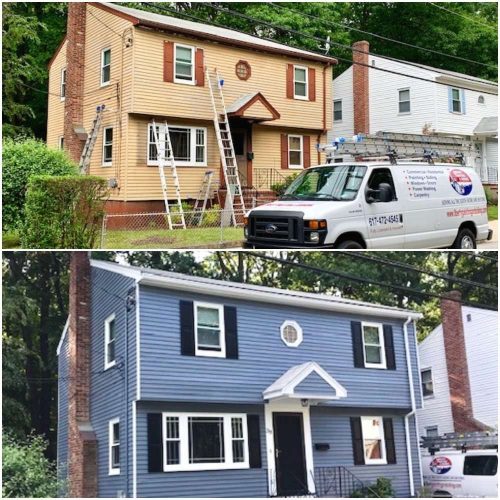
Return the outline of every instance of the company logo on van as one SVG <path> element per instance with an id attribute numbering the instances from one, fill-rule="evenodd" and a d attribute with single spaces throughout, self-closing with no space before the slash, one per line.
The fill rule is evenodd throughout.
<path id="1" fill-rule="evenodd" d="M 436 457 L 430 462 L 429 466 L 432 472 L 436 474 L 445 474 L 449 472 L 452 467 L 452 463 L 450 459 L 446 457 Z"/>
<path id="2" fill-rule="evenodd" d="M 462 170 L 458 169 L 452 169 L 449 176 L 450 183 L 454 190 L 459 194 L 465 196 L 470 194 L 473 186 L 472 181 L 468 174 Z"/>

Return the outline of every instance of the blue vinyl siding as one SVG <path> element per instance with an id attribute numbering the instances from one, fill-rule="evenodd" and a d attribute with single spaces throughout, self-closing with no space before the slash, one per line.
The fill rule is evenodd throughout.
<path id="1" fill-rule="evenodd" d="M 67 493 L 67 476 L 68 472 L 67 468 L 68 460 L 68 378 L 69 374 L 68 357 L 68 335 L 65 336 L 58 358 L 58 416 L 57 439 L 57 477 L 60 482 L 59 492 L 59 496 L 64 497 Z"/>
<path id="2" fill-rule="evenodd" d="M 296 394 L 303 394 L 305 393 L 332 397 L 336 397 L 336 391 L 325 380 L 315 373 L 311 373 L 309 376 L 295 387 L 294 392 Z"/>
<path id="3" fill-rule="evenodd" d="M 132 496 L 132 423 L 131 398 L 135 398 L 136 383 L 135 344 L 135 307 L 128 314 L 129 333 L 128 386 L 128 398 L 125 391 L 127 374 L 125 363 L 125 351 L 126 313 L 124 301 L 130 288 L 135 286 L 135 280 L 107 271 L 92 268 L 91 282 L 92 286 L 92 297 L 91 306 L 92 314 L 91 327 L 92 331 L 91 354 L 91 402 L 90 406 L 91 422 L 98 441 L 98 496 L 103 497 L 116 497 L 119 492 L 127 492 Z M 108 431 L 109 419 L 120 418 L 120 475 L 109 476 Z M 116 317 L 116 366 L 104 371 L 104 320 L 115 312 Z M 127 438 L 127 412 L 128 414 L 128 441 Z M 127 475 L 127 456 L 129 473 Z M 127 441 L 129 446 L 127 451 L 126 445 Z"/>
<path id="4" fill-rule="evenodd" d="M 229 359 L 180 356 L 179 298 L 215 302 L 214 298 L 193 294 L 188 295 L 157 288 L 141 286 L 141 394 L 143 399 L 154 400 L 165 399 L 177 401 L 232 402 L 256 404 L 262 402 L 262 391 L 292 366 L 308 361 L 315 361 L 348 390 L 348 397 L 329 404 L 340 406 L 410 408 L 410 397 L 403 336 L 403 320 L 388 319 L 382 322 L 393 326 L 397 370 L 385 370 L 354 368 L 351 332 L 351 320 L 383 321 L 373 317 L 363 317 L 282 306 L 271 305 L 224 299 L 221 304 L 237 306 L 239 359 Z M 284 320 L 295 320 L 301 325 L 305 338 L 298 348 L 287 347 L 280 338 L 280 327 Z M 418 379 L 415 357 L 412 361 L 415 366 L 414 373 Z"/>

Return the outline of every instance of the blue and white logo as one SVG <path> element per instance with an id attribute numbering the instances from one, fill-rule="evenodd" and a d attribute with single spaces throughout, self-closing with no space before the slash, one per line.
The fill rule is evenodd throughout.
<path id="1" fill-rule="evenodd" d="M 462 170 L 458 169 L 454 169 L 450 171 L 449 179 L 450 183 L 454 190 L 459 194 L 463 196 L 469 195 L 471 193 L 473 186 L 472 181 L 470 177 L 467 173 Z"/>

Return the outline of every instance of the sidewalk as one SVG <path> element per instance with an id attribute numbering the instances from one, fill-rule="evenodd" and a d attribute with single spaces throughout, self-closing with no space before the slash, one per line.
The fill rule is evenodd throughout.
<path id="1" fill-rule="evenodd" d="M 483 242 L 478 244 L 478 248 L 482 250 L 497 250 L 498 248 L 498 220 L 494 220 L 489 222 L 489 226 L 493 231 L 493 236 L 492 240 Z"/>

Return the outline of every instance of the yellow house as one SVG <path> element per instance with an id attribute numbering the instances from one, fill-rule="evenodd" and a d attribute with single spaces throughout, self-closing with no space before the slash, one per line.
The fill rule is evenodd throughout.
<path id="1" fill-rule="evenodd" d="M 108 211 L 113 212 L 140 212 L 161 209 L 163 199 L 152 130 L 152 120 L 161 125 L 167 119 L 183 198 L 196 199 L 206 170 L 213 170 L 216 185 L 223 187 L 220 156 L 213 120 L 214 116 L 210 92 L 205 72 L 217 70 L 224 82 L 222 87 L 242 186 L 263 192 L 290 174 L 322 162 L 315 144 L 326 140 L 326 131 L 332 127 L 332 67 L 337 61 L 333 58 L 268 41 L 239 32 L 112 4 L 69 2 L 67 35 L 50 63 L 47 144 L 52 147 L 63 148 L 78 162 L 87 135 L 92 128 L 97 106 L 105 105 L 101 126 L 91 158 L 89 173 L 107 178 L 112 189 Z M 175 194 L 170 185 L 169 197 Z"/>

